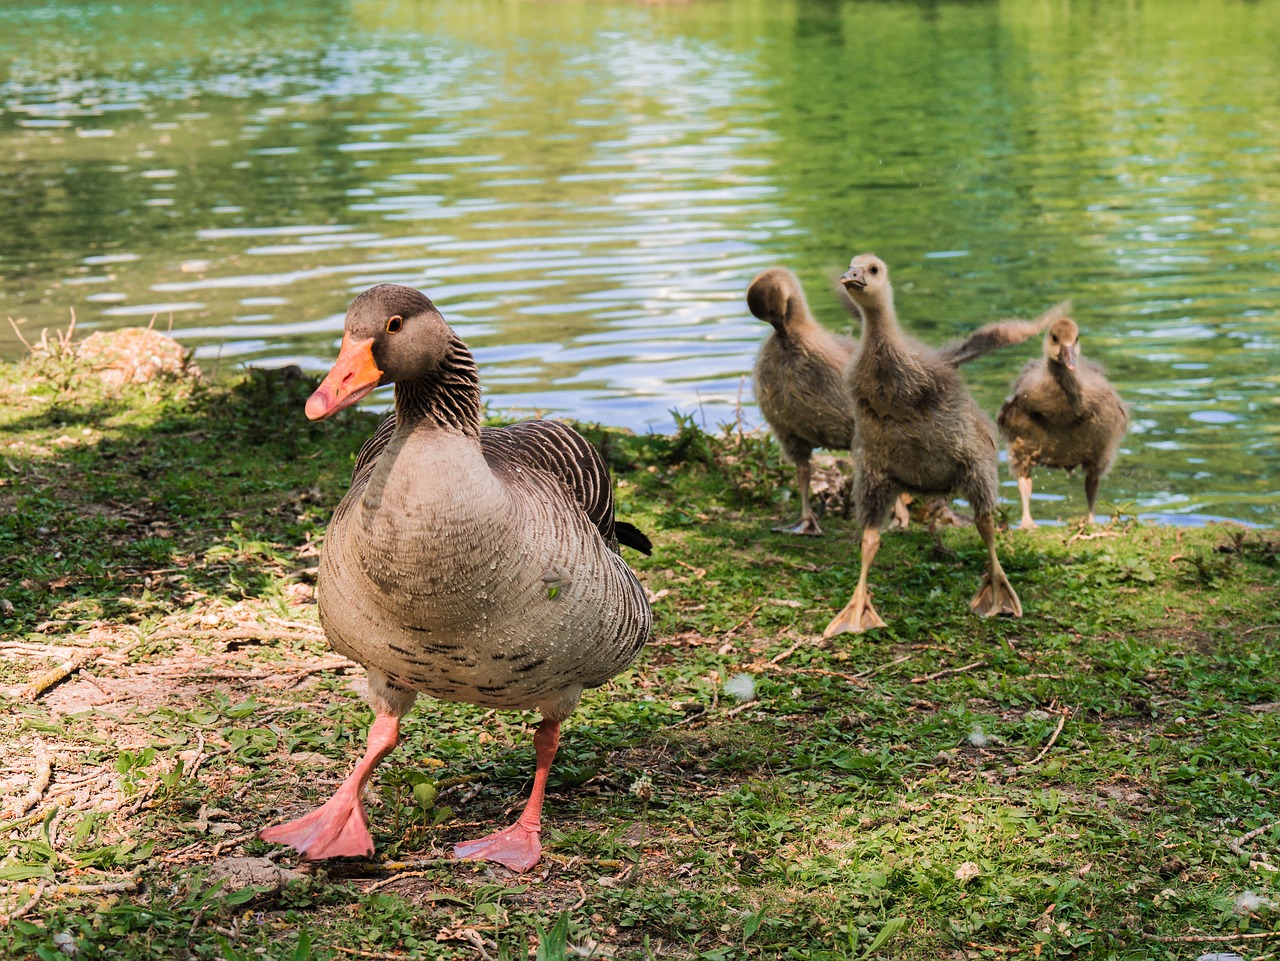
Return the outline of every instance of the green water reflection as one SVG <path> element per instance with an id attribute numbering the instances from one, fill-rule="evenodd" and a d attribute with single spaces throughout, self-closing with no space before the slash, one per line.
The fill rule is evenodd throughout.
<path id="1" fill-rule="evenodd" d="M 295 362 L 319 371 L 333 358 L 343 307 L 355 291 L 384 279 L 422 286 L 478 350 L 493 407 L 536 408 L 645 429 L 670 427 L 670 408 L 698 412 L 711 425 L 731 419 L 763 329 L 743 309 L 742 294 L 755 271 L 777 262 L 797 270 L 827 323 L 848 325 L 825 291 L 851 253 L 874 249 L 894 268 L 901 314 L 919 337 L 938 342 L 996 315 L 1027 314 L 1074 296 L 1087 352 L 1104 363 L 1134 409 L 1134 430 L 1102 497 L 1176 520 L 1219 515 L 1270 524 L 1280 520 L 1277 383 L 1280 297 L 1275 280 L 1280 236 L 1280 6 L 1227 0 L 1084 4 L 1022 0 L 992 3 L 706 2 L 701 3 L 368 2 L 348 3 L 12 3 L 1 6 L 0 297 L 27 337 L 76 313 L 81 327 L 168 324 L 208 363 Z M 993 412 L 1027 352 L 984 359 L 969 371 L 976 395 Z M 1079 481 L 1042 482 L 1045 515 L 1081 511 Z M 5 324 L 0 355 L 17 356 L 23 348 Z"/>

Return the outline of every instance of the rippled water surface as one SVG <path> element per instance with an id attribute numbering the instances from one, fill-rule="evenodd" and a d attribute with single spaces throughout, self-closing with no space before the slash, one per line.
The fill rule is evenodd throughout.
<path id="1" fill-rule="evenodd" d="M 1280 5 L 1223 0 L 1080 4 L 1019 0 L 996 3 L 710 2 L 658 5 L 593 2 L 122 2 L 1 5 L 0 297 L 26 337 L 65 324 L 74 308 L 80 330 L 157 322 L 196 350 L 203 363 L 299 364 L 319 373 L 334 359 L 345 303 L 368 284 L 389 280 L 423 288 L 477 352 L 491 408 L 547 411 L 639 429 L 669 430 L 674 409 L 713 427 L 742 413 L 756 423 L 748 372 L 765 327 L 746 312 L 742 294 L 756 270 L 781 263 L 801 275 L 816 313 L 834 328 L 850 323 L 827 291 L 851 254 L 873 249 L 892 266 L 902 318 L 920 338 L 937 343 L 996 316 L 1028 315 L 1073 296 L 1087 354 L 1103 362 L 1133 408 L 1133 429 L 1102 497 L 1106 503 L 1184 523 L 1219 516 L 1275 525 L 1280 519 L 1280 283 Z M 977 397 L 993 414 L 1030 350 L 1015 349 L 966 368 Z M 1080 480 L 1041 480 L 1046 515 L 1083 510 Z M 5 323 L 0 354 L 16 358 L 24 349 Z"/>

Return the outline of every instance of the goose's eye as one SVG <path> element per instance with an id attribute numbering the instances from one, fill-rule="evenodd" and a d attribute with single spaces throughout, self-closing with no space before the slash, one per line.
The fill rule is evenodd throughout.
<path id="1" fill-rule="evenodd" d="M 869 274 L 876 275 L 879 271 L 878 266 L 872 265 L 869 269 Z"/>
<path id="2" fill-rule="evenodd" d="M 1057 335 L 1051 335 L 1051 339 L 1053 343 L 1058 343 L 1059 339 Z"/>
<path id="3" fill-rule="evenodd" d="M 398 315 L 394 315 L 388 319 L 386 328 L 387 332 L 393 334 L 399 331 L 403 325 L 403 318 Z"/>

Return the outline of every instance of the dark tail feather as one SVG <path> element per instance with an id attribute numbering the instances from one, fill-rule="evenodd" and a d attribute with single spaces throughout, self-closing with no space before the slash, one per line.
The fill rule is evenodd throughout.
<path id="1" fill-rule="evenodd" d="M 1032 321 L 1014 319 L 995 322 L 981 327 L 965 338 L 947 345 L 939 351 L 941 358 L 951 366 L 959 366 L 999 348 L 1019 344 L 1043 332 L 1053 321 L 1070 313 L 1072 301 L 1066 300 L 1055 305 Z"/>
<path id="2" fill-rule="evenodd" d="M 633 525 L 624 521 L 615 521 L 615 534 L 620 545 L 629 547 L 647 556 L 651 556 L 653 544 L 643 532 Z"/>

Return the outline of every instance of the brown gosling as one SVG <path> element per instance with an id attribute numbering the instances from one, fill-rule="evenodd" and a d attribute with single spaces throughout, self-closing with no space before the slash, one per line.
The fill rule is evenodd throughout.
<path id="1" fill-rule="evenodd" d="M 800 281 L 790 270 L 776 266 L 760 273 L 749 285 L 746 300 L 751 313 L 774 328 L 761 345 L 753 370 L 754 393 L 760 410 L 772 430 L 786 459 L 795 465 L 802 512 L 798 523 L 773 528 L 778 531 L 818 537 L 823 533 L 811 504 L 811 459 L 813 449 L 852 450 L 855 425 L 853 410 L 843 374 L 858 344 L 853 338 L 833 333 L 821 325 L 810 312 Z M 1068 304 L 1059 304 L 1034 321 L 1012 319 L 991 323 L 940 350 L 941 357 L 954 367 L 1001 347 L 1019 343 L 1041 332 L 1050 321 L 1063 313 Z M 904 494 L 894 502 L 892 527 L 907 528 L 909 495 Z M 856 312 L 856 306 L 845 296 L 846 305 Z"/>
<path id="2" fill-rule="evenodd" d="M 747 306 L 755 317 L 769 323 L 773 329 L 761 346 L 753 370 L 753 390 L 758 405 L 787 460 L 795 466 L 801 505 L 799 522 L 773 528 L 777 531 L 819 537 L 823 532 L 811 504 L 811 459 L 814 448 L 848 451 L 853 445 L 854 421 L 842 374 L 857 344 L 852 338 L 831 332 L 816 321 L 809 310 L 799 279 L 788 269 L 777 267 L 765 270 L 752 281 L 747 292 Z M 897 526 L 906 527 L 910 520 L 904 500 L 899 499 L 893 507 Z"/>
<path id="3" fill-rule="evenodd" d="M 1007 443 L 1009 467 L 1017 480 L 1022 505 L 1021 530 L 1036 528 L 1031 512 L 1032 470 L 1035 465 L 1068 470 L 1083 467 L 1088 508 L 1087 523 L 1093 524 L 1099 481 L 1111 468 L 1128 425 L 1128 408 L 1098 365 L 1080 356 L 1080 332 L 1074 320 L 1065 316 L 1054 321 L 1045 333 L 1043 357 L 1030 361 L 1019 374 L 998 414 L 998 426 Z"/>
<path id="4" fill-rule="evenodd" d="M 970 607 L 981 616 L 1004 614 L 1021 617 L 1021 603 L 998 560 L 995 543 L 995 514 L 998 504 L 997 438 L 994 425 L 972 399 L 954 364 L 940 353 L 905 335 L 898 323 L 888 269 L 875 254 L 855 256 L 841 280 L 862 317 L 862 340 L 845 370 L 845 383 L 853 404 L 856 428 L 853 452 L 855 467 L 854 497 L 857 522 L 863 527 L 860 577 L 848 605 L 825 627 L 824 638 L 847 631 L 858 632 L 885 625 L 872 605 L 866 579 L 880 543 L 879 531 L 895 499 L 903 490 L 924 495 L 963 493 L 974 510 L 977 529 L 988 549 L 988 564 L 979 590 Z"/>

